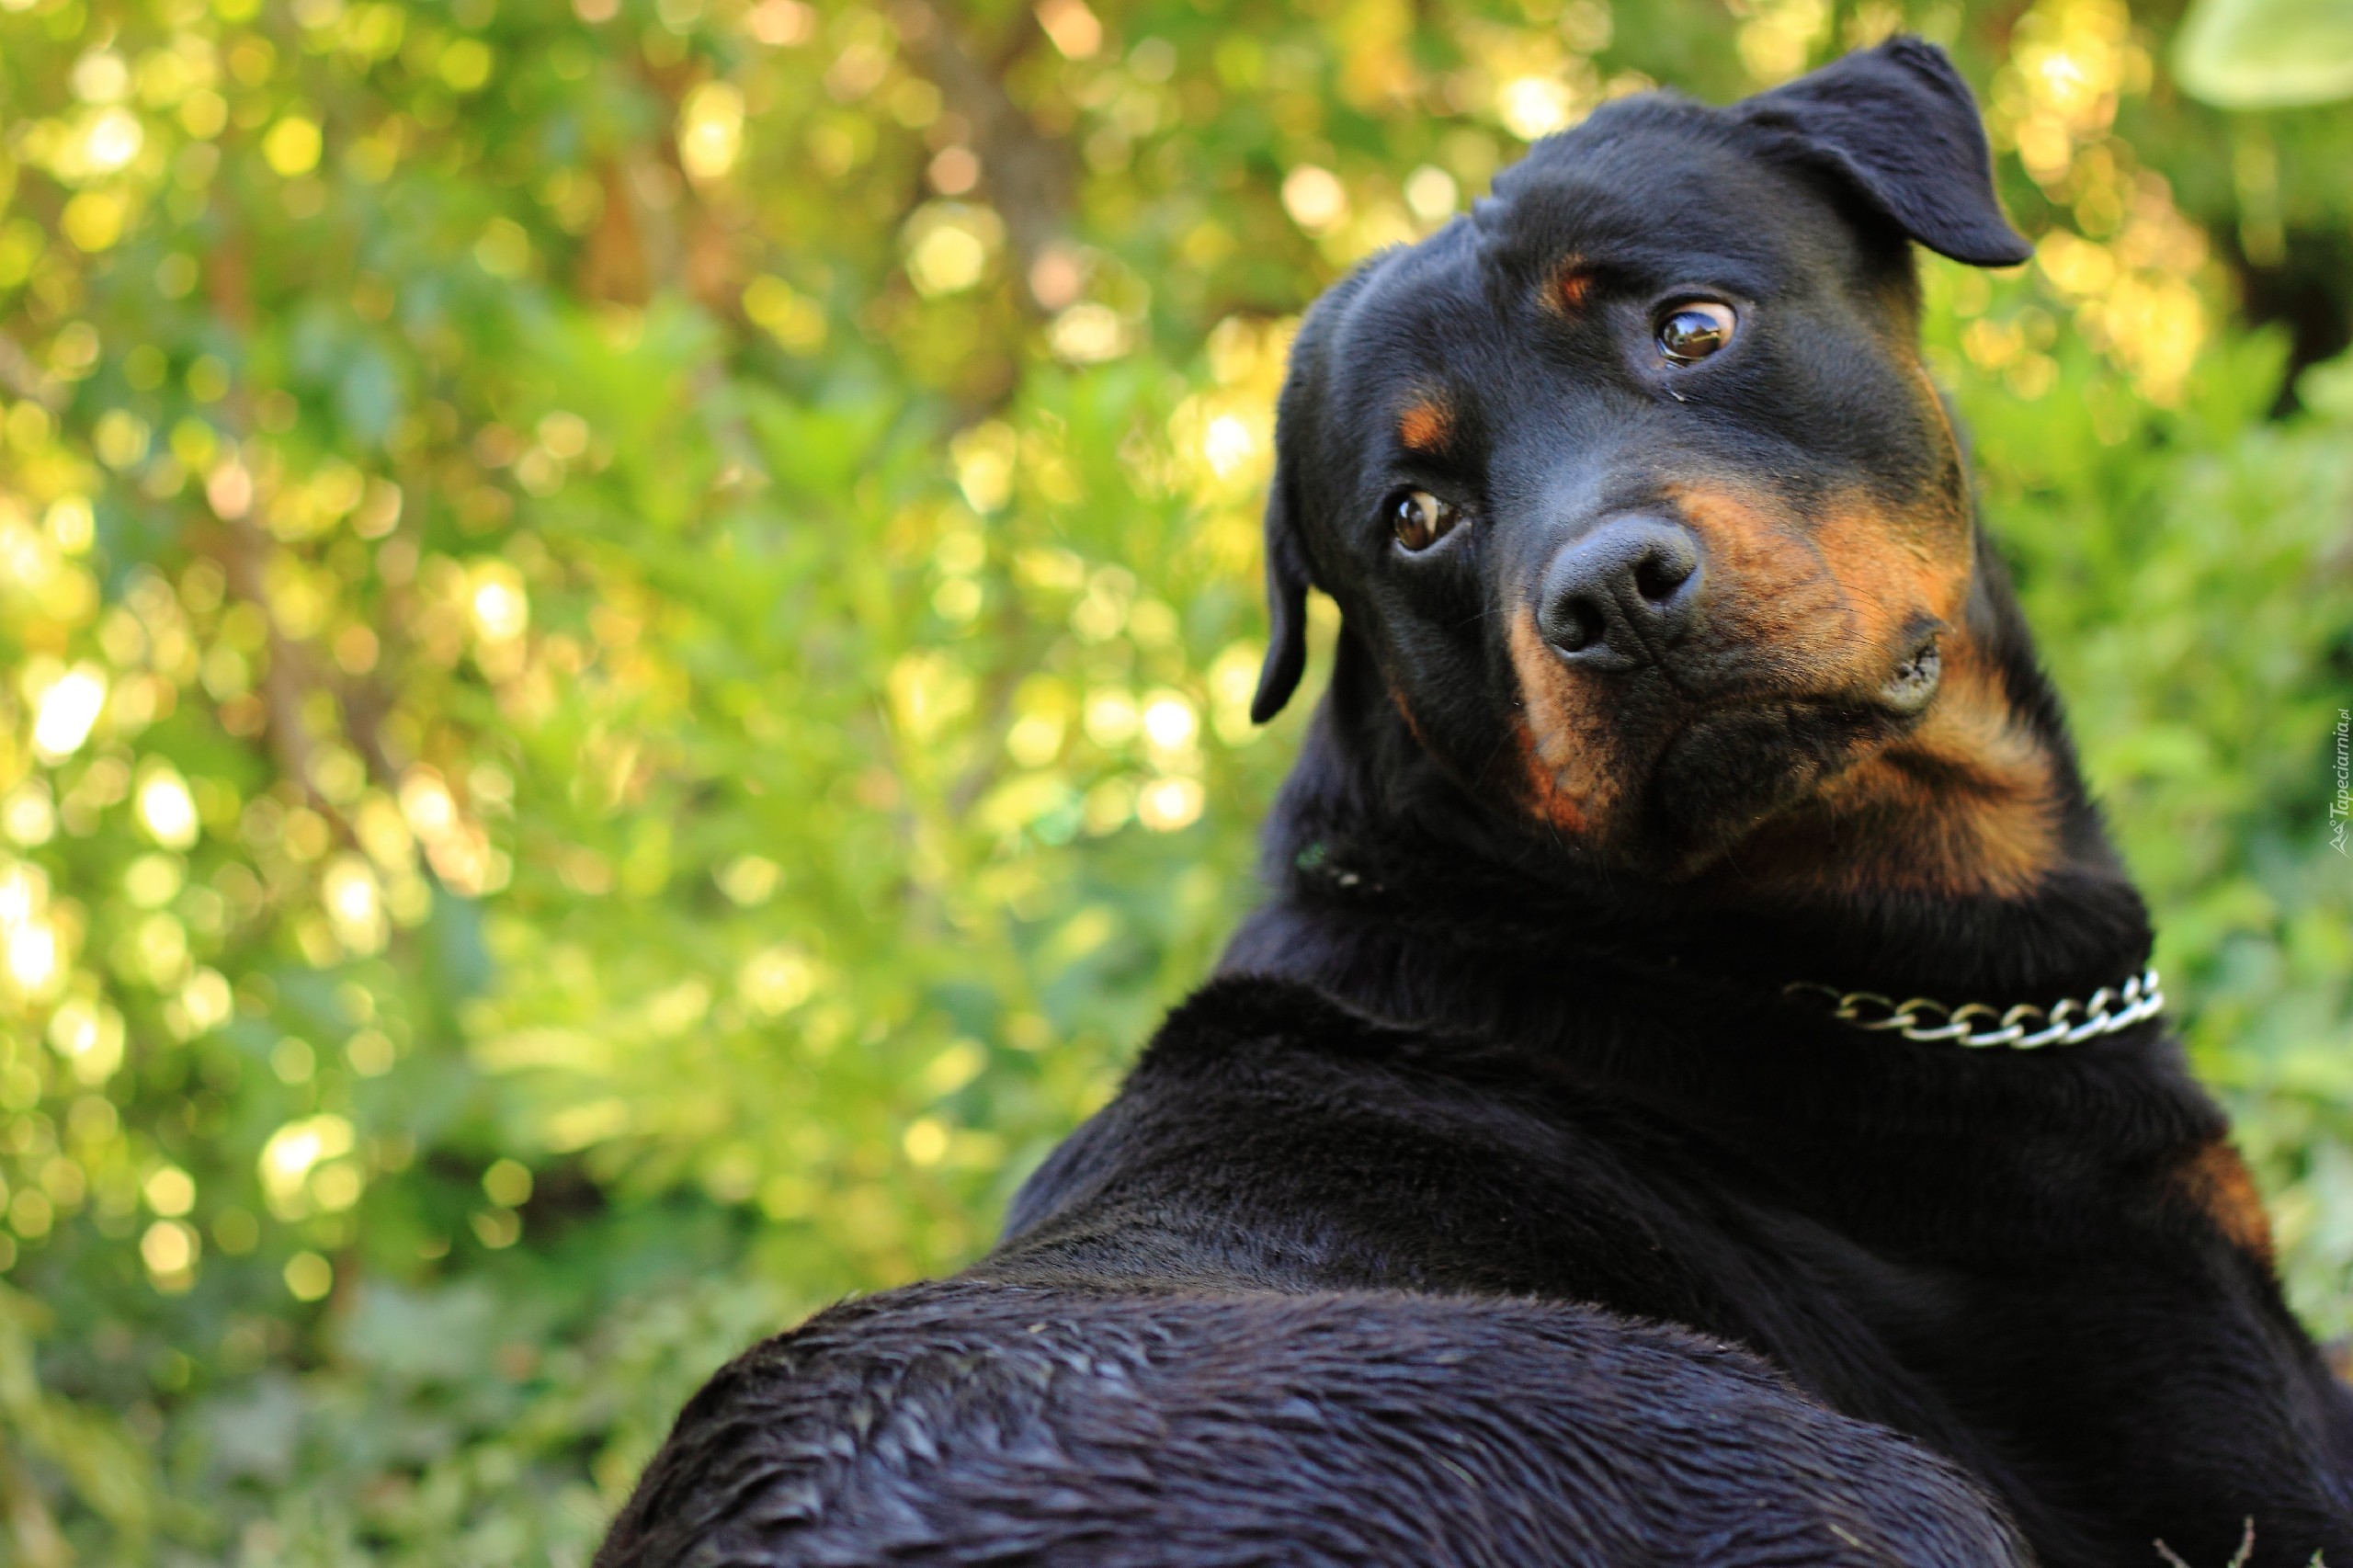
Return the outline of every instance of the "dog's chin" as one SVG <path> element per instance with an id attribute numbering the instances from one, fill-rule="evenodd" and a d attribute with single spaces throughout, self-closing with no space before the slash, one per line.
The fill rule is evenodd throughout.
<path id="1" fill-rule="evenodd" d="M 1916 714 L 1892 706 L 1825 700 L 1786 700 L 1702 710 L 1666 740 L 1638 798 L 1638 815 L 1627 824 L 1629 846 L 1654 873 L 1678 881 L 1695 878 L 1722 860 L 1759 828 L 1812 798 L 1827 783 L 1902 735 Z"/>

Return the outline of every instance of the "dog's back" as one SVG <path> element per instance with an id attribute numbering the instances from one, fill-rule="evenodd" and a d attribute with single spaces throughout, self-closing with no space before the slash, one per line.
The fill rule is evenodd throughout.
<path id="1" fill-rule="evenodd" d="M 1286 982 L 1219 981 L 1171 1016 L 1119 1097 L 1054 1153 L 1017 1197 L 1004 1242 L 963 1275 L 836 1307 L 738 1358 L 693 1401 L 614 1528 L 598 1565 L 1039 1562 L 1510 1565 L 1539 1563 L 1995 1565 L 2027 1560 L 2007 1518 L 1958 1469 L 1883 1426 L 1838 1415 L 1733 1345 L 1563 1300 L 1594 1263 L 1689 1311 L 1679 1203 L 1645 1198 L 1624 1153 L 1577 1133 L 1513 1054 L 1380 1026 Z M 1573 1236 L 1563 1209 L 1590 1209 Z"/>
<path id="2" fill-rule="evenodd" d="M 739 1358 L 699 1395 L 613 1530 L 598 1565 L 990 1563 L 1429 1565 L 1883 1563 L 1981 1568 L 2025 1561 L 2014 1535 L 1960 1474 L 1925 1451 L 1803 1398 L 1748 1355 L 1686 1335 L 1563 1304 L 1373 1292 L 1201 1294 L 1056 1289 L 950 1280 L 835 1308 Z"/>

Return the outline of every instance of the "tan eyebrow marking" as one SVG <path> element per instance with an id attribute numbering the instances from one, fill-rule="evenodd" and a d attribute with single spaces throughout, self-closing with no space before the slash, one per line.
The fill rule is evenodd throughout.
<path id="1" fill-rule="evenodd" d="M 1549 305 L 1565 314 L 1574 315 L 1580 313 L 1589 301 L 1595 287 L 1595 275 L 1580 256 L 1573 255 L 1564 259 L 1553 275 L 1546 301 Z"/>
<path id="2" fill-rule="evenodd" d="M 1449 410 L 1436 402 L 1424 401 L 1408 407 L 1399 417 L 1397 430 L 1400 442 L 1410 450 L 1422 453 L 1434 453 L 1445 448 L 1452 433 L 1453 420 Z"/>

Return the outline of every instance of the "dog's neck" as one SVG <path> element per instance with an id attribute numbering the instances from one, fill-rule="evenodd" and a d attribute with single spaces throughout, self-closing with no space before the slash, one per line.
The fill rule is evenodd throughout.
<path id="1" fill-rule="evenodd" d="M 1976 885 L 1949 864 L 1933 877 L 1888 876 L 1891 839 L 1941 846 L 1949 856 L 1966 857 L 1973 830 L 1998 851 L 2005 840 L 1984 790 L 1970 784 L 1961 803 L 1978 814 L 1956 835 L 1951 819 L 1905 821 L 1903 812 L 1953 812 L 1955 800 L 1921 787 L 1872 801 L 1876 833 L 1847 832 L 1828 817 L 1766 839 L 1795 875 L 1712 875 L 1679 881 L 1629 870 L 1563 845 L 1467 790 L 1426 753 L 1391 702 L 1369 653 L 1344 629 L 1331 682 L 1264 836 L 1265 869 L 1276 896 L 1236 934 L 1224 970 L 1285 972 L 1345 994 L 1358 990 L 1406 928 L 1413 946 L 1472 982 L 1490 962 L 1537 956 L 1703 973 L 1774 992 L 1793 980 L 1944 1001 L 2046 1005 L 2116 984 L 2145 966 L 2152 940 L 2145 907 L 2119 864 L 2078 775 L 2058 708 L 1996 567 L 1973 605 L 1968 636 L 1981 683 L 1999 692 L 2009 724 L 2032 737 L 2048 840 L 2029 877 L 2006 865 Z"/>

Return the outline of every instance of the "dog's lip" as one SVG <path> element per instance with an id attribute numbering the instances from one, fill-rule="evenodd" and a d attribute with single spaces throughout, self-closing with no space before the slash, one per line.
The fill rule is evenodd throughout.
<path id="1" fill-rule="evenodd" d="M 1827 686 L 1812 689 L 1767 681 L 1744 680 L 1702 692 L 1677 689 L 1686 706 L 1680 728 L 1722 715 L 1747 711 L 1803 712 L 1824 717 L 1844 713 L 1860 722 L 1913 719 L 1925 710 L 1940 688 L 1942 664 L 1938 635 L 1932 631 L 1916 639 L 1894 665 L 1893 673 L 1875 688 Z"/>

